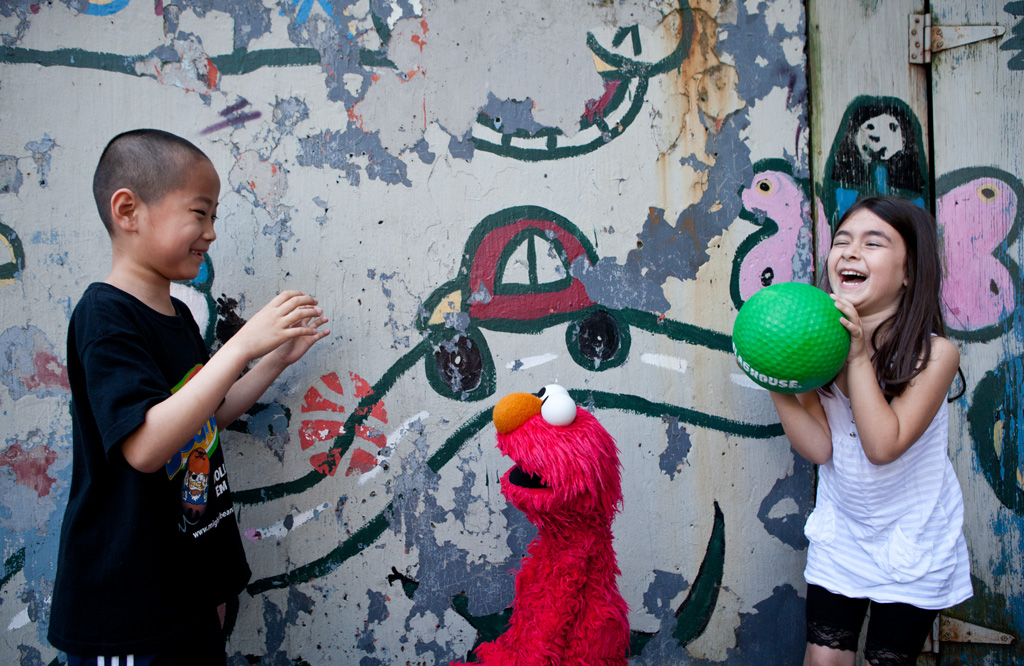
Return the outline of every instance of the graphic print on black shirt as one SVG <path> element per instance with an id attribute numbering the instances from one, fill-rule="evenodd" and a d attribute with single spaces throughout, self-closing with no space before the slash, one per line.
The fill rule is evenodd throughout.
<path id="1" fill-rule="evenodd" d="M 182 523 L 178 526 L 181 532 L 191 532 L 196 538 L 212 527 L 204 527 L 201 532 L 197 529 L 208 507 L 211 478 L 219 481 L 214 488 L 215 498 L 228 489 L 222 464 L 217 464 L 215 468 L 211 469 L 214 453 L 219 445 L 219 434 L 214 415 L 211 415 L 200 429 L 164 466 L 169 480 L 183 471 L 181 486 Z M 196 364 L 180 382 L 171 389 L 172 394 L 176 392 L 196 375 L 204 365 Z M 219 516 L 213 518 L 214 527 L 221 520 Z M 217 460 L 222 462 L 222 457 L 218 456 Z"/>

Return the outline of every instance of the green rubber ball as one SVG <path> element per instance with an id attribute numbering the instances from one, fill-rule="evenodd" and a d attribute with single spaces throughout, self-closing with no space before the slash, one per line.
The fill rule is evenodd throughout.
<path id="1" fill-rule="evenodd" d="M 732 340 L 737 362 L 747 376 L 762 387 L 779 393 L 799 393 L 813 390 L 831 381 L 840 370 L 847 357 L 850 344 L 849 333 L 840 322 L 842 315 L 829 295 L 812 285 L 791 282 L 772 285 L 757 292 L 742 305 L 734 324 Z"/>

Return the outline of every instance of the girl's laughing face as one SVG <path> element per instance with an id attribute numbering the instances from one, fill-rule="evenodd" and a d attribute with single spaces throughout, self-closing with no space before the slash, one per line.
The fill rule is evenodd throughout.
<path id="1" fill-rule="evenodd" d="M 835 233 L 827 262 L 829 282 L 833 293 L 850 302 L 862 317 L 894 311 L 907 284 L 906 265 L 907 248 L 902 236 L 891 226 L 869 210 L 861 209 L 849 217 Z"/>

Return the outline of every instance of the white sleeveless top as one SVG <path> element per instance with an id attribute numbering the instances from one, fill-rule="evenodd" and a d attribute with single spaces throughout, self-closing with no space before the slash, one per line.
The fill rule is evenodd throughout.
<path id="1" fill-rule="evenodd" d="M 898 460 L 882 465 L 872 465 L 862 450 L 848 399 L 833 384 L 832 395 L 818 393 L 832 432 L 833 456 L 826 464 L 820 465 L 815 508 L 806 522 L 805 533 L 810 542 L 804 580 L 850 598 L 866 598 L 883 603 L 902 602 L 926 609 L 945 609 L 972 597 L 968 552 L 962 529 L 964 512 L 962 492 L 947 453 L 948 439 L 948 409 L 944 403 L 923 435 Z"/>

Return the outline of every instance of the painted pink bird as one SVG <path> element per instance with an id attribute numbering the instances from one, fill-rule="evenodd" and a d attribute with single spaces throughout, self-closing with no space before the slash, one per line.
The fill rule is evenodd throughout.
<path id="1" fill-rule="evenodd" d="M 779 282 L 806 281 L 811 277 L 811 235 L 809 202 L 803 187 L 792 175 L 783 170 L 763 168 L 756 173 L 750 185 L 743 190 L 741 198 L 746 212 L 743 217 L 763 226 L 740 245 L 737 253 L 738 269 L 738 293 L 734 290 L 734 300 L 739 299 L 737 306 L 762 288 Z"/>

